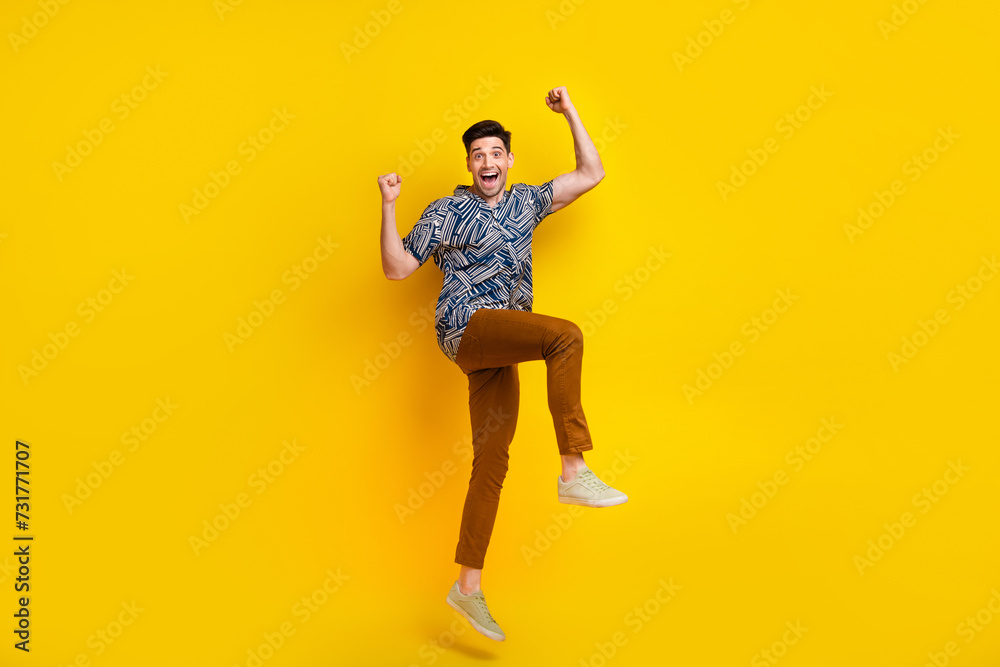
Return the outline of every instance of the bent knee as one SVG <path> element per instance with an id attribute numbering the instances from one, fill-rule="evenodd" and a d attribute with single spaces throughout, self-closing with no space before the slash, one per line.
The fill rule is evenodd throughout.
<path id="1" fill-rule="evenodd" d="M 568 320 L 567 319 L 560 333 L 560 338 L 565 341 L 566 344 L 570 346 L 582 348 L 584 341 L 584 336 L 581 328 L 576 324 Z"/>

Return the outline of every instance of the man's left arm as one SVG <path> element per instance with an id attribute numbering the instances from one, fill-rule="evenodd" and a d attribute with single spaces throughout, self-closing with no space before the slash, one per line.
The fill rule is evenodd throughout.
<path id="1" fill-rule="evenodd" d="M 544 101 L 552 111 L 563 114 L 568 122 L 574 141 L 576 167 L 574 171 L 557 176 L 553 181 L 553 197 L 550 211 L 554 212 L 570 204 L 583 194 L 593 188 L 603 179 L 605 174 L 599 154 L 592 140 L 584 127 L 577 111 L 571 101 L 564 85 L 550 90 Z"/>

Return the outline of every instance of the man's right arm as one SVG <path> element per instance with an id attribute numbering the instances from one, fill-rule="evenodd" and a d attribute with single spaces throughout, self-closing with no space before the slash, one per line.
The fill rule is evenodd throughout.
<path id="1" fill-rule="evenodd" d="M 402 280 L 411 275 L 421 264 L 415 257 L 405 250 L 397 229 L 395 215 L 395 201 L 399 196 L 401 185 L 401 177 L 394 173 L 391 173 L 377 177 L 382 197 L 381 242 L 381 254 L 383 271 L 386 277 L 391 280 Z"/>

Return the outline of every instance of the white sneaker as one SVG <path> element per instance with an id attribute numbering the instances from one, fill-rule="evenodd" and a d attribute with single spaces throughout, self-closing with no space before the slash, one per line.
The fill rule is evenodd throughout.
<path id="1" fill-rule="evenodd" d="M 473 628 L 488 638 L 498 641 L 505 641 L 505 635 L 501 628 L 492 617 L 486 604 L 485 598 L 481 590 L 473 592 L 469 595 L 464 595 L 460 593 L 458 582 L 457 580 L 451 588 L 446 598 L 447 604 L 457 611 L 470 622 Z"/>
<path id="2" fill-rule="evenodd" d="M 628 499 L 627 495 L 611 487 L 599 479 L 585 464 L 577 473 L 573 480 L 567 483 L 563 481 L 562 476 L 557 477 L 558 491 L 558 499 L 561 503 L 587 506 L 592 507 L 606 507 L 625 503 Z"/>

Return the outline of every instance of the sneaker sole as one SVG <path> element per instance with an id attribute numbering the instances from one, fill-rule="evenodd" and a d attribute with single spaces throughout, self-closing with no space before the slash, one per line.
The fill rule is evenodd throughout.
<path id="1" fill-rule="evenodd" d="M 475 630 L 487 637 L 496 641 L 504 641 L 505 637 L 482 626 L 449 597 L 446 597 L 447 604 L 464 617 Z"/>
<path id="2" fill-rule="evenodd" d="M 619 505 L 624 503 L 628 500 L 627 496 L 619 498 L 615 498 L 599 500 L 593 500 L 581 499 L 569 497 L 559 496 L 559 503 L 568 504 L 599 508 Z"/>

